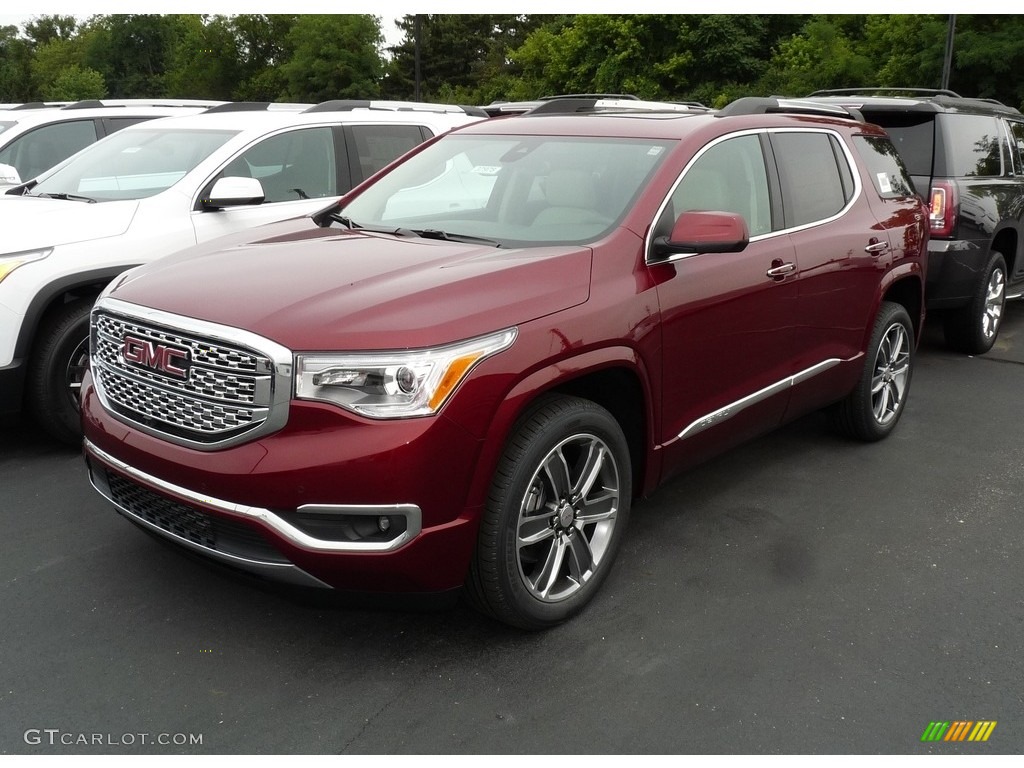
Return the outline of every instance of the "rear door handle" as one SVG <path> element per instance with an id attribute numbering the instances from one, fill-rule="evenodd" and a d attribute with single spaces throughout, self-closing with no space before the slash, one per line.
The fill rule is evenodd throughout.
<path id="1" fill-rule="evenodd" d="M 882 241 L 878 241 L 866 246 L 864 250 L 868 253 L 875 255 L 881 255 L 890 251 L 889 243 Z"/>

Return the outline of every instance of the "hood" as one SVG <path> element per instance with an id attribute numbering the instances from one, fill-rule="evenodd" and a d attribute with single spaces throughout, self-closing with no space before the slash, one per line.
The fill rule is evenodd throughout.
<path id="1" fill-rule="evenodd" d="M 0 194 L 0 253 L 8 253 L 118 236 L 127 230 L 139 205 L 137 200 L 114 201 L 101 203 L 93 203 L 26 196 L 11 196 Z"/>
<path id="2" fill-rule="evenodd" d="M 256 242 L 216 250 L 193 249 L 132 271 L 111 296 L 132 303 L 252 331 L 296 351 L 364 350 L 424 347 L 463 339 L 526 322 L 587 301 L 589 294 L 592 250 L 581 245 L 508 249 L 416 238 L 321 229 L 307 222 L 303 228 Z"/>

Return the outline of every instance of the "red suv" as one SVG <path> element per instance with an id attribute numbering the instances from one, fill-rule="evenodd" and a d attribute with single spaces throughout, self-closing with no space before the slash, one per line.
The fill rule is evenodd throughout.
<path id="1" fill-rule="evenodd" d="M 581 610 L 607 575 L 625 533 L 631 503 L 686 466 L 815 409 L 830 408 L 841 431 L 869 442 L 890 434 L 905 408 L 921 325 L 928 215 L 885 132 L 835 107 L 745 98 L 716 113 L 695 107 L 586 99 L 555 99 L 526 115 L 490 120 L 453 131 L 414 150 L 322 213 L 254 230 L 248 243 L 201 246 L 132 271 L 105 290 L 92 314 L 91 370 L 82 387 L 85 448 L 93 485 L 128 519 L 179 544 L 237 568 L 293 583 L 351 590 L 436 592 L 464 586 L 473 604 L 502 621 L 525 628 L 549 627 Z"/>

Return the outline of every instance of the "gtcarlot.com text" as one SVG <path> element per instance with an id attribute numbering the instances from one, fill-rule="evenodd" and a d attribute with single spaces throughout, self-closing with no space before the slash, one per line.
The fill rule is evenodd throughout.
<path id="1" fill-rule="evenodd" d="M 183 733 L 94 733 L 74 732 L 53 728 L 33 729 L 24 731 L 24 740 L 27 745 L 66 746 L 95 746 L 114 747 L 147 745 L 170 746 L 194 746 L 203 744 L 203 734 Z"/>

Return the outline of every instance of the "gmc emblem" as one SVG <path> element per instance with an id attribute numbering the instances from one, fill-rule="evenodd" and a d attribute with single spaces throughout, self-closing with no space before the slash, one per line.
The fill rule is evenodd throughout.
<path id="1" fill-rule="evenodd" d="M 188 379 L 190 363 L 188 350 L 159 344 L 151 340 L 146 340 L 131 336 L 125 336 L 122 343 L 121 353 L 125 361 L 131 363 L 178 378 Z"/>

